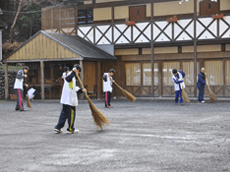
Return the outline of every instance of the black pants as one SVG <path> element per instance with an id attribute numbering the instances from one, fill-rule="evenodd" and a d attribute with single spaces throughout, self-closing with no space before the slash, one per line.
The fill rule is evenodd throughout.
<path id="1" fill-rule="evenodd" d="M 63 106 L 59 119 L 58 123 L 55 127 L 55 129 L 60 129 L 64 127 L 66 120 L 67 118 L 68 120 L 68 125 L 69 125 L 67 129 L 69 131 L 73 131 L 75 130 L 74 125 L 75 120 L 76 108 L 77 107 L 63 104 Z"/>
<path id="2" fill-rule="evenodd" d="M 17 102 L 15 110 L 24 110 L 23 103 L 23 90 L 19 89 L 15 89 L 17 97 Z"/>
<path id="3" fill-rule="evenodd" d="M 110 105 L 111 96 L 111 92 L 105 92 L 105 106 L 106 108 L 112 105 Z"/>
<path id="4" fill-rule="evenodd" d="M 204 94 L 204 85 L 201 85 L 199 89 L 198 101 L 200 101 L 200 102 L 204 100 L 203 98 Z"/>

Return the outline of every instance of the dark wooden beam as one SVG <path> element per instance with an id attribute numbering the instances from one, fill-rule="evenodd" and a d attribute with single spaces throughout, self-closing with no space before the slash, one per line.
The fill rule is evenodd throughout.
<path id="1" fill-rule="evenodd" d="M 44 100 L 45 99 L 44 90 L 44 61 L 40 61 L 40 65 L 41 79 L 41 99 Z"/>
<path id="2" fill-rule="evenodd" d="M 9 98 L 9 88 L 8 75 L 8 65 L 9 64 L 5 63 L 5 100 L 8 100 Z"/>
<path id="3" fill-rule="evenodd" d="M 151 91 L 153 98 L 154 96 L 154 56 L 155 58 L 154 53 L 154 38 L 153 34 L 154 30 L 153 23 L 154 23 L 153 19 L 154 13 L 154 5 L 152 1 L 151 3 Z"/>
<path id="4" fill-rule="evenodd" d="M 197 34 L 196 30 L 197 26 L 197 22 L 194 22 L 194 41 L 193 39 L 194 47 L 194 97 L 196 97 L 197 93 L 196 85 L 198 84 L 196 84 L 197 78 Z M 197 21 L 197 0 L 194 0 L 194 14 L 193 21 Z"/>
<path id="5" fill-rule="evenodd" d="M 102 85 L 101 82 L 102 84 L 102 80 L 101 77 L 102 79 L 101 68 L 101 61 L 97 61 L 97 75 L 96 73 L 97 77 L 97 99 L 99 100 L 101 97 L 101 93 Z"/>

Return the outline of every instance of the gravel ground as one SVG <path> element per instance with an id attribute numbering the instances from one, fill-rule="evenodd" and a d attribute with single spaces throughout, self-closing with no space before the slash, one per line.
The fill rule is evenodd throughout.
<path id="1" fill-rule="evenodd" d="M 67 123 L 63 129 L 63 133 L 59 134 L 54 133 L 53 128 L 57 123 L 62 106 L 58 101 L 42 101 L 36 100 L 32 102 L 33 108 L 22 112 L 14 110 L 16 103 L 15 101 L 0 101 L 0 147 L 1 151 L 0 172 L 63 172 L 67 171 L 82 172 L 194 172 L 223 172 L 230 171 L 230 108 L 228 102 L 210 103 L 201 104 L 196 102 L 183 106 L 175 105 L 172 100 L 164 100 L 156 99 L 154 100 L 138 100 L 135 102 L 130 102 L 126 100 L 112 100 L 113 108 L 105 109 L 103 101 L 93 101 L 98 108 L 110 121 L 110 126 L 105 126 L 102 131 L 96 130 L 87 101 L 80 101 L 77 110 L 77 114 L 75 122 L 75 127 L 81 131 L 77 134 L 66 134 Z"/>

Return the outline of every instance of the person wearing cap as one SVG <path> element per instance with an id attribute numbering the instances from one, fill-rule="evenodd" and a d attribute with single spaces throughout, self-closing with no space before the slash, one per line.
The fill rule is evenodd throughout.
<path id="1" fill-rule="evenodd" d="M 80 89 L 80 88 L 76 86 L 77 79 L 77 75 L 79 75 L 81 71 L 81 67 L 77 64 L 73 67 L 72 71 L 69 72 L 65 78 L 64 84 L 63 86 L 61 98 L 60 103 L 63 105 L 57 125 L 54 127 L 54 131 L 57 133 L 61 133 L 66 121 L 67 118 L 68 120 L 68 124 L 67 133 L 70 134 L 76 133 L 80 131 L 78 130 L 76 130 L 74 126 L 76 110 L 76 106 L 78 106 L 78 103 L 77 92 L 82 93 L 82 92 L 86 92 L 86 89 Z"/>
<path id="2" fill-rule="evenodd" d="M 17 102 L 15 110 L 18 111 L 16 110 L 24 111 L 23 100 L 23 87 L 28 87 L 28 85 L 24 83 L 26 76 L 27 78 L 27 75 L 29 68 L 28 66 L 24 66 L 23 69 L 18 71 L 16 75 L 14 86 L 15 91 L 17 96 Z"/>
<path id="3" fill-rule="evenodd" d="M 185 75 L 183 71 L 180 70 L 178 73 L 176 69 L 173 69 L 172 72 L 173 76 L 172 74 L 172 79 L 174 83 L 175 95 L 175 103 L 178 104 L 178 100 L 180 96 L 180 104 L 183 105 L 182 90 L 182 88 L 185 88 L 184 79 L 183 79 Z"/>
<path id="4" fill-rule="evenodd" d="M 110 69 L 108 73 L 104 73 L 103 78 L 103 91 L 105 94 L 105 108 L 110 108 L 112 107 L 110 103 L 112 90 L 112 85 L 114 81 L 112 77 L 114 75 L 115 71 L 114 69 Z"/>
<path id="5" fill-rule="evenodd" d="M 206 77 L 205 68 L 201 68 L 201 72 L 198 74 L 198 78 L 197 87 L 199 89 L 198 102 L 202 103 L 206 103 L 205 102 L 203 98 L 204 92 L 204 88 L 206 84 L 209 84 L 207 83 L 206 82 Z"/>

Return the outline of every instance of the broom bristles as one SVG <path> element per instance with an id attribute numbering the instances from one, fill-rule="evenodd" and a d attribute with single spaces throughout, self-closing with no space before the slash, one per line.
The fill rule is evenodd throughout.
<path id="1" fill-rule="evenodd" d="M 216 96 L 211 90 L 209 84 L 208 86 L 209 94 L 210 102 L 212 103 L 217 101 L 217 97 Z"/>
<path id="2" fill-rule="evenodd" d="M 211 91 L 209 91 L 209 94 L 210 102 L 214 103 L 213 102 L 217 101 L 216 95 Z"/>
<path id="3" fill-rule="evenodd" d="M 27 98 L 27 107 L 32 108 L 31 102 L 30 101 L 28 96 Z"/>
<path id="4" fill-rule="evenodd" d="M 133 102 L 134 101 L 136 100 L 135 96 L 134 96 L 126 90 L 124 89 L 120 86 L 114 81 L 115 85 L 117 85 L 119 89 L 121 89 L 123 94 L 124 94 L 127 99 Z"/>
<path id="5" fill-rule="evenodd" d="M 136 99 L 133 95 L 126 90 L 123 89 L 122 91 L 126 98 L 131 101 L 134 102 Z"/>
<path id="6" fill-rule="evenodd" d="M 94 119 L 95 124 L 102 129 L 105 124 L 109 125 L 110 122 L 109 121 L 96 107 L 92 102 L 90 98 L 89 99 L 88 94 L 86 97 L 88 101 L 90 109 L 91 109 L 92 115 Z"/>
<path id="7" fill-rule="evenodd" d="M 187 94 L 184 89 L 183 87 L 182 90 L 182 97 L 184 102 L 186 103 L 190 103 L 190 101 Z"/>
<path id="8" fill-rule="evenodd" d="M 104 124 L 110 125 L 109 124 L 110 122 L 109 121 L 97 108 L 92 102 L 87 93 L 86 91 L 85 94 L 85 95 L 87 99 L 88 103 L 92 113 L 92 115 L 94 119 L 95 124 L 102 129 Z M 84 86 L 78 74 L 76 75 L 79 81 L 82 88 L 84 88 Z"/>

